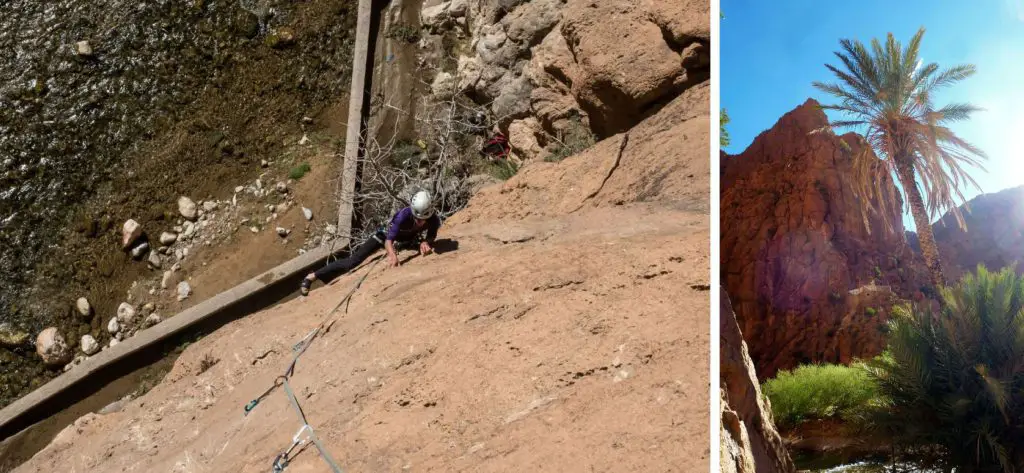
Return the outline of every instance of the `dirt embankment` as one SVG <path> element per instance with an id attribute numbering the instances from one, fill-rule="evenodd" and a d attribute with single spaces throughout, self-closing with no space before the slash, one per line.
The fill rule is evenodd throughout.
<path id="1" fill-rule="evenodd" d="M 616 135 L 561 163 L 532 163 L 507 182 L 484 189 L 441 230 L 450 250 L 428 258 L 411 257 L 397 270 L 374 267 L 345 314 L 327 314 L 367 269 L 347 276 L 301 300 L 292 301 L 232 323 L 186 349 L 164 382 L 115 413 L 82 417 L 17 472 L 90 469 L 100 471 L 266 471 L 300 425 L 282 390 L 273 392 L 246 417 L 242 407 L 272 384 L 290 359 L 291 346 L 327 317 L 341 316 L 301 357 L 292 384 L 313 428 L 346 471 L 508 471 L 512 469 L 555 471 L 702 471 L 707 469 L 709 226 L 708 87 L 691 89 L 625 135 Z M 288 471 L 322 471 L 325 466 L 311 447 L 296 457 Z"/>
<path id="2" fill-rule="evenodd" d="M 41 46 L 20 59 L 35 61 L 25 74 L 38 73 L 51 85 L 41 96 L 4 95 L 22 112 L 0 128 L 0 135 L 20 136 L 18 145 L 38 150 L 57 172 L 33 172 L 6 162 L 0 173 L 0 188 L 12 184 L 18 189 L 61 189 L 60 198 L 32 194 L 4 200 L 0 211 L 18 216 L 0 226 L 4 272 L 0 286 L 0 321 L 16 332 L 29 334 L 24 343 L 0 345 L 0 405 L 5 405 L 61 372 L 43 367 L 31 343 L 44 327 L 57 326 L 77 354 L 80 337 L 89 333 L 106 346 L 111 336 L 105 328 L 121 302 L 130 302 L 139 310 L 150 302 L 164 318 L 294 256 L 307 238 L 323 233 L 326 215 L 334 212 L 332 181 L 344 128 L 355 4 L 352 0 L 315 0 L 304 2 L 210 0 L 159 5 L 106 0 L 98 5 L 60 3 L 58 21 L 29 7 L 19 11 L 15 18 L 26 26 L 45 22 L 47 28 L 13 27 L 13 35 L 0 33 L 0 42 L 41 33 Z M 219 229 L 194 240 L 189 256 L 164 255 L 160 271 L 121 252 L 121 225 L 130 218 L 139 221 L 153 244 L 160 234 L 181 225 L 175 201 L 183 194 L 197 201 L 218 200 L 222 218 L 238 186 L 252 186 L 259 176 L 269 187 L 306 161 L 314 170 L 294 185 L 290 197 L 240 195 L 233 226 L 223 218 Z M 193 296 L 182 302 L 158 286 L 162 272 L 179 262 L 175 279 L 192 280 Z M 268 206 L 291 200 L 297 205 L 270 223 Z M 19 129 L 23 122 L 45 121 L 51 114 L 59 117 L 49 129 Z M 93 314 L 83 318 L 73 308 L 78 297 L 88 298 Z M 73 53 L 75 41 L 89 40 L 93 52 L 84 58 Z M 297 231 L 286 245 L 273 232 L 278 225 Z M 270 228 L 252 236 L 245 218 Z M 298 206 L 314 209 L 315 221 L 306 223 Z M 52 185 L 46 179 L 74 181 L 68 185 Z M 36 141 L 56 144 L 57 149 L 32 145 Z M 36 154 L 14 147 L 19 156 Z M 247 4 L 264 17 L 245 10 Z M 309 144 L 298 145 L 306 134 Z"/>

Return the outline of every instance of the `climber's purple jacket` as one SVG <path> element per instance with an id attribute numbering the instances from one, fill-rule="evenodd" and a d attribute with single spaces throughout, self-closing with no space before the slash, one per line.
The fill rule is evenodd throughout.
<path id="1" fill-rule="evenodd" d="M 393 241 L 408 241 L 416 239 L 419 234 L 426 230 L 427 234 L 425 239 L 428 243 L 433 244 L 441 223 L 440 219 L 436 213 L 431 217 L 425 221 L 423 225 L 417 228 L 415 219 L 410 208 L 406 206 L 393 217 L 387 230 L 386 236 L 386 240 Z"/>

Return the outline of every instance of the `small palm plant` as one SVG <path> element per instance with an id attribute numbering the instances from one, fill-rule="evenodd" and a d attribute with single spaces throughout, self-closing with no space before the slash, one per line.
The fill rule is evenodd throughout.
<path id="1" fill-rule="evenodd" d="M 877 381 L 885 405 L 873 419 L 878 432 L 887 435 L 918 464 L 963 472 L 1024 472 L 1024 311 L 1024 280 L 1010 267 L 995 274 L 979 266 L 976 274 L 967 274 L 955 287 L 943 288 L 940 293 L 945 302 L 938 314 L 925 307 L 895 307 L 886 354 L 869 363 L 869 373 Z"/>
<path id="2" fill-rule="evenodd" d="M 967 103 L 953 103 L 937 108 L 933 102 L 935 92 L 974 75 L 975 66 L 968 64 L 942 69 L 935 63 L 923 64 L 918 54 L 924 31 L 922 27 L 904 48 L 890 33 L 884 47 L 878 39 L 872 40 L 870 49 L 859 41 L 840 40 L 842 51 L 834 53 L 842 63 L 841 67 L 826 65 L 839 81 L 835 83 L 813 83 L 814 87 L 838 99 L 840 103 L 822 106 L 827 110 L 837 111 L 845 115 L 844 120 L 832 122 L 831 127 L 849 127 L 863 129 L 865 138 L 885 169 L 899 181 L 904 195 L 903 203 L 907 205 L 914 220 L 923 255 L 935 286 L 940 288 L 945 282 L 930 223 L 931 219 L 948 209 L 954 214 L 960 226 L 965 229 L 965 223 L 957 207 L 958 202 L 964 202 L 963 188 L 968 185 L 979 187 L 966 171 L 966 167 L 980 167 L 985 154 L 955 134 L 947 125 L 969 119 L 979 108 Z M 877 178 L 878 159 L 866 149 L 854 158 L 857 190 L 868 202 L 878 201 L 886 215 L 897 215 L 898 197 L 884 188 L 889 183 Z"/>

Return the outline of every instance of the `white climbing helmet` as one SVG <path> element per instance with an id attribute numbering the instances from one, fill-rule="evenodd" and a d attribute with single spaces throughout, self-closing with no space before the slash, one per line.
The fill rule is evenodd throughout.
<path id="1" fill-rule="evenodd" d="M 419 191 L 413 196 L 410 207 L 414 216 L 419 219 L 427 219 L 433 216 L 434 210 L 431 197 L 429 193 L 425 191 Z"/>

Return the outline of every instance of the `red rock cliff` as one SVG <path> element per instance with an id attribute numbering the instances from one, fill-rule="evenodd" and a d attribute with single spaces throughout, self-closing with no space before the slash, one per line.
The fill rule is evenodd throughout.
<path id="1" fill-rule="evenodd" d="M 851 157 L 867 146 L 862 137 L 852 133 L 838 136 L 828 131 L 811 133 L 826 126 L 828 120 L 816 101 L 809 100 L 781 118 L 771 129 L 761 134 L 743 153 L 733 156 L 722 154 L 721 237 L 722 279 L 732 299 L 742 332 L 761 379 L 767 379 L 779 371 L 806 362 L 848 362 L 854 358 L 874 356 L 882 350 L 887 311 L 897 296 L 912 297 L 925 279 L 921 263 L 906 243 L 901 221 L 896 215 L 887 216 L 893 228 L 888 233 L 878 213 L 869 219 L 871 232 L 864 225 L 860 208 L 863 204 L 854 191 Z M 895 193 L 890 177 L 883 173 L 879 175 Z"/>

